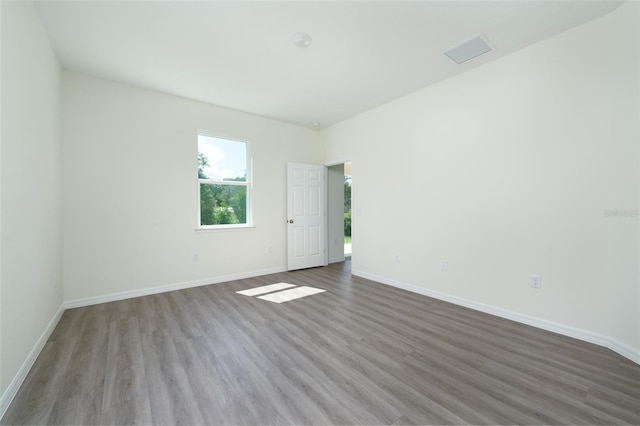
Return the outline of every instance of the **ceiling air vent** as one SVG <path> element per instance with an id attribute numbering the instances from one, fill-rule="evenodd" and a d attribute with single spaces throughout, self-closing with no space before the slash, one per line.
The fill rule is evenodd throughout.
<path id="1" fill-rule="evenodd" d="M 495 46 L 489 41 L 485 35 L 481 33 L 444 52 L 444 54 L 457 63 L 460 64 L 495 49 Z"/>

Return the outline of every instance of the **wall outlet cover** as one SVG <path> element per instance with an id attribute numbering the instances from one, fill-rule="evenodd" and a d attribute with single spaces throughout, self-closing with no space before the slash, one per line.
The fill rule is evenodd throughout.
<path id="1" fill-rule="evenodd" d="M 540 289 L 541 287 L 541 276 L 539 275 L 532 275 L 531 278 L 531 287 L 533 288 Z"/>

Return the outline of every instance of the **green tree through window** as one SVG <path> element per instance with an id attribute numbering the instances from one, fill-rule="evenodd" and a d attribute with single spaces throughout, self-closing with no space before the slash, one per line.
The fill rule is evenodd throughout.
<path id="1" fill-rule="evenodd" d="M 208 227 L 222 225 L 237 225 L 248 224 L 248 199 L 247 152 L 246 143 L 200 135 L 198 139 L 198 176 L 200 191 L 200 227 Z"/>
<path id="2" fill-rule="evenodd" d="M 344 181 L 344 233 L 345 237 L 351 237 L 351 176 L 345 176 Z"/>

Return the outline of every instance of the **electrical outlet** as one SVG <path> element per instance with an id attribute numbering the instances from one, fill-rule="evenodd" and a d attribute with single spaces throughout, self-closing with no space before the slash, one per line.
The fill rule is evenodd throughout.
<path id="1" fill-rule="evenodd" d="M 193 260 L 194 262 L 199 261 L 199 255 L 198 253 L 194 253 L 193 256 Z"/>
<path id="2" fill-rule="evenodd" d="M 541 289 L 541 276 L 539 275 L 532 275 L 531 278 L 531 287 L 537 289 Z"/>
<path id="3" fill-rule="evenodd" d="M 441 270 L 446 272 L 447 270 L 448 272 L 448 260 L 442 260 L 441 263 Z"/>
<path id="4" fill-rule="evenodd" d="M 401 255 L 397 254 L 395 256 L 395 262 L 398 263 L 400 262 L 400 256 Z"/>

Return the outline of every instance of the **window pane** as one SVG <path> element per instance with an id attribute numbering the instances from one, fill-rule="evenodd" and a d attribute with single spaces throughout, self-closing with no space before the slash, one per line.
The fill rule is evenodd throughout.
<path id="1" fill-rule="evenodd" d="M 198 174 L 200 179 L 210 179 L 224 181 L 247 181 L 246 170 L 247 170 L 246 163 L 247 158 L 246 143 L 200 135 L 198 137 L 198 155 L 199 165 Z"/>
<path id="2" fill-rule="evenodd" d="M 201 225 L 243 224 L 247 224 L 246 217 L 246 186 L 237 186 L 218 184 L 208 184 L 200 183 L 200 209 Z"/>

